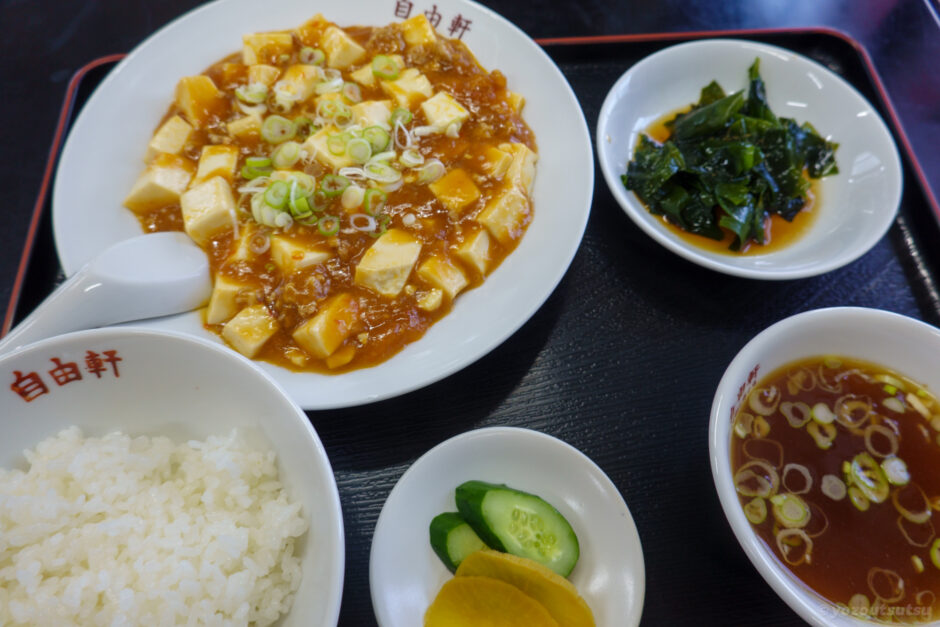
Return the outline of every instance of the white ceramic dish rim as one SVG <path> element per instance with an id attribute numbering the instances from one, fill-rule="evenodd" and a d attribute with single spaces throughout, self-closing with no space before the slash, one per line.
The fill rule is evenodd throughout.
<path id="1" fill-rule="evenodd" d="M 791 50 L 745 39 L 716 38 L 679 43 L 652 54 L 632 66 L 618 79 L 609 92 L 600 110 L 595 140 L 602 174 L 615 199 L 632 221 L 648 235 L 669 250 L 690 261 L 707 268 L 734 276 L 768 280 L 785 280 L 810 277 L 832 271 L 857 259 L 873 247 L 890 227 L 899 208 L 903 187 L 903 178 L 899 153 L 890 131 L 878 113 L 857 89 L 844 79 L 815 61 Z M 633 192 L 626 190 L 620 179 L 621 172 L 614 164 L 614 158 L 605 148 L 613 121 L 612 112 L 618 102 L 617 92 L 637 73 L 677 56 L 694 54 L 699 49 L 718 46 L 743 47 L 812 68 L 833 85 L 843 90 L 843 97 L 863 105 L 866 112 L 877 121 L 877 132 L 890 148 L 882 157 L 886 167 L 886 176 L 893 189 L 893 199 L 882 213 L 882 218 L 854 248 L 811 266 L 796 269 L 778 268 L 763 268 L 753 262 L 761 255 L 735 257 L 700 249 L 678 238 L 652 217 Z M 834 184 L 831 179 L 822 179 L 821 186 Z M 773 252 L 762 257 L 772 258 Z M 843 168 L 842 176 L 847 176 Z"/>
<path id="2" fill-rule="evenodd" d="M 765 346 L 780 336 L 809 325 L 835 320 L 846 323 L 889 326 L 900 331 L 932 339 L 930 343 L 940 347 L 940 330 L 924 322 L 896 313 L 883 310 L 859 307 L 833 307 L 803 312 L 781 320 L 762 331 L 746 344 L 731 361 L 718 386 L 711 410 L 709 428 L 709 452 L 712 475 L 722 508 L 735 536 L 748 558 L 763 578 L 786 604 L 805 620 L 818 627 L 869 627 L 875 623 L 835 612 L 831 603 L 814 592 L 805 584 L 790 573 L 764 546 L 753 531 L 741 508 L 731 476 L 730 454 L 731 422 L 727 417 L 735 400 L 734 395 L 742 381 L 747 378 L 748 369 L 759 362 Z M 923 624 L 933 626 L 940 625 L 940 620 Z"/>
<path id="3" fill-rule="evenodd" d="M 535 445 L 557 451 L 558 456 L 566 458 L 565 469 L 572 470 L 570 463 L 577 463 L 585 481 L 605 493 L 611 509 L 602 513 L 606 518 L 622 520 L 617 537 L 591 541 L 602 544 L 607 541 L 620 543 L 621 548 L 632 555 L 632 566 L 626 566 L 630 581 L 623 581 L 634 601 L 619 627 L 634 627 L 640 622 L 645 594 L 645 567 L 641 541 L 631 514 L 620 492 L 599 466 L 577 448 L 553 436 L 527 428 L 496 426 L 467 431 L 442 442 L 426 452 L 405 471 L 388 496 L 376 524 L 370 556 L 370 584 L 373 607 L 380 627 L 406 627 L 394 621 L 394 616 L 386 605 L 382 591 L 384 587 L 379 564 L 394 542 L 402 542 L 403 538 L 396 538 L 392 518 L 402 516 L 397 512 L 408 504 L 401 502 L 403 493 L 413 488 L 416 482 L 427 483 L 425 477 L 434 475 L 436 468 L 448 465 L 444 461 L 462 450 L 466 452 L 480 448 L 487 449 L 494 443 L 505 444 L 519 450 Z M 445 579 L 433 583 L 440 586 L 449 574 L 427 545 L 427 559 L 433 562 L 432 570 L 444 572 Z M 543 490 L 540 495 L 550 500 L 565 513 L 562 499 L 555 500 Z M 572 524 L 576 527 L 586 522 L 572 516 Z M 573 583 L 583 565 L 579 564 L 572 576 Z M 582 537 L 582 563 L 584 560 L 584 543 L 587 539 Z M 427 520 L 420 523 L 417 528 L 426 529 Z M 484 480 L 504 482 L 485 476 Z M 511 485 L 514 481 L 508 477 L 504 481 Z M 408 543 L 408 550 L 413 552 L 415 547 Z M 579 591 L 584 595 L 586 590 L 579 585 Z M 580 518 L 585 518 L 587 514 L 581 511 Z M 487 454 L 481 453 L 480 457 L 485 459 Z M 538 491 L 529 485 L 528 490 Z M 527 487 L 514 485 L 522 490 Z"/>
<path id="4" fill-rule="evenodd" d="M 541 157 L 534 190 L 535 218 L 515 252 L 477 288 L 461 295 L 456 308 L 417 341 L 379 366 L 334 376 L 292 372 L 266 363 L 261 364 L 304 409 L 325 409 L 369 403 L 407 393 L 437 381 L 476 361 L 507 339 L 539 309 L 564 276 L 580 244 L 590 210 L 594 181 L 593 156 L 586 121 L 570 86 L 550 57 L 518 28 L 490 10 L 470 0 L 440 0 L 438 10 L 448 15 L 460 12 L 473 19 L 480 28 L 469 31 L 465 40 L 486 68 L 500 68 L 509 79 L 509 85 L 528 97 L 524 115 L 535 132 Z M 170 102 L 174 82 L 187 72 L 194 73 L 236 49 L 240 35 L 251 30 L 273 30 L 298 24 L 320 10 L 329 18 L 342 24 L 375 22 L 391 5 L 374 0 L 330 6 L 321 0 L 312 4 L 291 0 L 264 4 L 246 0 L 217 0 L 181 16 L 149 37 L 119 64 L 99 86 L 77 118 L 63 150 L 53 194 L 53 226 L 60 259 L 67 275 L 73 274 L 89 257 L 107 244 L 141 233 L 135 218 L 125 208 L 112 208 L 113 232 L 107 236 L 82 234 L 87 218 L 60 208 L 110 194 L 103 203 L 117 206 L 144 165 L 137 161 L 155 124 Z M 115 183 L 122 189 L 102 192 L 99 183 L 82 182 L 83 150 L 103 143 L 96 123 L 111 119 L 103 114 L 108 97 L 146 91 L 133 97 L 148 101 L 147 123 L 134 123 L 132 136 L 121 130 L 118 148 L 98 148 L 105 161 L 132 162 Z M 133 76 L 137 68 L 146 68 L 163 49 L 171 53 L 174 40 L 204 25 L 200 37 L 217 42 L 225 31 L 225 43 L 198 42 L 198 60 L 180 64 L 166 90 Z M 203 328 L 199 313 L 189 313 L 142 324 L 222 342 Z M 559 128 L 556 115 L 564 113 L 568 122 Z M 137 115 L 131 106 L 116 117 Z M 250 21 L 253 27 L 228 27 Z"/>
<path id="5" fill-rule="evenodd" d="M 328 455 L 314 427 L 303 411 L 274 379 L 249 360 L 212 342 L 182 333 L 138 327 L 110 327 L 106 328 L 78 331 L 44 339 L 16 349 L 0 356 L 0 371 L 7 365 L 54 348 L 79 343 L 95 344 L 103 341 L 144 339 L 163 342 L 167 340 L 178 341 L 218 355 L 224 361 L 256 378 L 274 394 L 283 398 L 285 404 L 293 408 L 293 418 L 302 428 L 315 454 L 317 464 L 329 479 L 329 489 L 327 506 L 334 513 L 334 532 L 324 541 L 335 551 L 333 568 L 328 577 L 334 588 L 327 608 L 324 626 L 338 624 L 344 585 L 345 563 L 345 534 L 340 497 Z M 294 477 L 295 490 L 301 489 L 299 478 Z M 283 624 L 283 617 L 277 624 Z"/>

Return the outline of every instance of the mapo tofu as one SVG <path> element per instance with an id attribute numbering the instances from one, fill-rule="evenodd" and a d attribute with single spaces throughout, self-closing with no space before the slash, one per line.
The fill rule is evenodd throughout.
<path id="1" fill-rule="evenodd" d="M 375 365 L 389 358 L 449 312 L 461 293 L 479 285 L 515 248 L 533 217 L 532 194 L 537 158 L 536 140 L 521 116 L 525 98 L 511 91 L 501 72 L 484 70 L 462 42 L 440 36 L 423 15 L 383 27 L 339 27 L 319 15 L 291 31 L 244 34 L 242 51 L 178 83 L 173 103 L 145 151 L 145 168 L 124 202 L 148 231 L 184 230 L 210 257 L 215 284 L 204 323 L 242 354 L 296 370 L 332 372 Z"/>

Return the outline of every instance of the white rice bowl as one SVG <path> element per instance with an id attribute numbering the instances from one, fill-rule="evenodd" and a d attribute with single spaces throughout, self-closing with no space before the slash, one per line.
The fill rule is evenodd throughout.
<path id="1" fill-rule="evenodd" d="M 338 495 L 326 454 L 305 414 L 268 377 L 248 361 L 214 344 L 172 334 L 125 328 L 80 332 L 41 342 L 0 359 L 0 376 L 8 381 L 0 391 L 0 534 L 0 625 L 303 625 L 324 626 L 337 624 L 343 578 L 343 531 Z M 89 355 L 104 356 L 110 350 L 119 359 L 98 370 Z M 43 384 L 24 394 L 28 376 Z M 71 365 L 72 379 L 65 378 L 59 364 Z"/>

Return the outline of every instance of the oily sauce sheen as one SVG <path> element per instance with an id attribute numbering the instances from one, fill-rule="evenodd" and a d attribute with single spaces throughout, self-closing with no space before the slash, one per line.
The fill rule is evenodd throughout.
<path id="1" fill-rule="evenodd" d="M 782 450 L 782 457 L 770 461 L 781 477 L 780 493 L 788 491 L 783 482 L 783 468 L 789 464 L 801 465 L 810 472 L 812 487 L 800 497 L 809 505 L 810 515 L 804 530 L 812 539 L 811 559 L 798 564 L 787 563 L 778 546 L 777 534 L 782 528 L 769 508 L 765 521 L 751 526 L 769 549 L 799 580 L 846 612 L 864 618 L 907 623 L 925 622 L 940 613 L 940 565 L 933 562 L 930 554 L 936 538 L 938 512 L 932 507 L 923 508 L 918 487 L 931 505 L 940 507 L 940 448 L 938 440 L 940 405 L 924 391 L 918 398 L 930 409 L 926 418 L 903 399 L 921 389 L 917 384 L 872 364 L 840 358 L 815 358 L 784 367 L 762 380 L 753 393 L 775 388 L 782 394 L 776 410 L 764 418 L 769 429 L 758 435 L 756 426 L 744 437 L 733 433 L 731 452 L 732 470 L 737 475 L 742 466 L 755 459 L 775 457 Z M 864 512 L 846 496 L 837 501 L 822 491 L 823 476 L 832 475 L 847 483 L 844 463 L 869 452 L 865 438 L 835 421 L 836 434 L 829 448 L 821 448 L 807 429 L 812 419 L 804 427 L 794 427 L 779 408 L 786 402 L 804 402 L 810 407 L 822 402 L 831 408 L 849 393 L 871 401 L 871 410 L 866 425 L 881 425 L 896 434 L 897 448 L 896 457 L 904 461 L 911 480 L 905 486 L 890 486 L 890 495 L 882 503 L 870 502 Z M 911 541 L 899 529 L 899 511 L 892 500 L 896 497 L 902 505 L 928 511 L 926 523 L 907 525 Z M 822 373 L 828 381 L 841 383 L 839 392 L 827 391 L 817 384 L 811 389 L 794 389 L 793 382 L 799 380 L 805 388 Z M 873 432 L 871 441 L 877 451 L 886 452 L 890 449 L 890 439 Z M 904 390 L 874 378 L 885 373 L 903 382 Z M 901 413 L 884 404 L 886 398 L 899 398 L 904 406 Z M 788 477 L 789 487 L 799 490 L 803 480 L 791 471 Z M 739 426 L 745 414 L 758 417 L 745 402 L 734 425 Z M 902 581 L 899 592 L 896 578 L 876 569 L 894 572 Z M 752 500 L 738 490 L 742 507 Z M 871 455 L 880 463 L 885 456 Z"/>
<path id="2" fill-rule="evenodd" d="M 230 231 L 213 239 L 207 247 L 213 275 L 232 278 L 251 287 L 239 296 L 244 306 L 262 302 L 276 319 L 280 328 L 254 357 L 293 370 L 336 372 L 377 365 L 420 337 L 452 308 L 448 297 L 432 312 L 417 306 L 417 299 L 428 286 L 412 272 L 408 288 L 393 298 L 384 297 L 354 282 L 356 267 L 376 237 L 351 230 L 344 219 L 341 233 L 327 238 L 315 228 L 294 223 L 289 233 L 293 241 L 331 249 L 335 254 L 326 262 L 281 274 L 268 251 L 234 263 L 229 258 L 238 243 Z M 497 69 L 489 73 L 480 66 L 468 48 L 460 42 L 439 36 L 435 45 L 406 45 L 400 29 L 393 25 L 382 27 L 352 27 L 342 29 L 366 50 L 366 60 L 378 55 L 402 55 L 406 68 L 417 68 L 430 82 L 435 93 L 447 92 L 471 113 L 455 138 L 441 132 L 421 137 L 418 146 L 423 157 L 440 159 L 448 171 L 458 167 L 470 174 L 481 196 L 469 209 L 453 217 L 426 185 L 411 184 L 407 178 L 400 189 L 388 192 L 384 213 L 389 217 L 387 229 L 402 229 L 421 240 L 421 252 L 414 269 L 433 254 L 451 252 L 468 232 L 481 229 L 474 219 L 486 204 L 504 189 L 504 182 L 486 175 L 485 149 L 509 142 L 522 144 L 536 151 L 535 137 L 511 101 L 505 78 Z M 196 162 L 206 144 L 237 143 L 240 155 L 232 189 L 241 210 L 248 206 L 245 198 L 238 199 L 237 188 L 246 182 L 237 175 L 247 156 L 270 153 L 271 149 L 263 140 L 234 142 L 226 133 L 226 123 L 240 117 L 233 89 L 246 83 L 247 69 L 238 53 L 219 62 L 204 71 L 225 95 L 205 127 L 194 132 L 183 155 Z M 292 337 L 293 330 L 312 316 L 327 298 L 340 293 L 349 293 L 359 302 L 354 331 L 343 345 L 355 345 L 355 356 L 349 363 L 328 366 L 324 361 L 304 354 Z M 139 216 L 146 231 L 184 230 L 179 204 L 172 204 Z M 531 205 L 524 221 L 509 243 L 491 239 L 487 274 L 497 267 L 514 249 L 532 217 Z M 361 101 L 389 100 L 378 83 L 374 87 L 361 86 Z M 486 277 L 468 264 L 461 265 L 471 288 L 480 285 Z M 304 171 L 319 179 L 331 171 L 314 161 L 303 166 Z M 424 123 L 420 108 L 412 107 L 415 125 Z M 284 68 L 297 60 L 280 61 L 272 57 L 266 61 Z M 294 56 L 305 44 L 294 31 Z M 172 106 L 163 121 L 181 113 L 178 106 Z M 223 325 L 206 325 L 219 334 Z"/>

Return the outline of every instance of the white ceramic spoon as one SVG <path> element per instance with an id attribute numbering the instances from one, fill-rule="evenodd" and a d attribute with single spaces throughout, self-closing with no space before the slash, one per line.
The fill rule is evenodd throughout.
<path id="1" fill-rule="evenodd" d="M 207 254 L 182 232 L 163 232 L 138 236 L 113 244 L 81 268 L 54 291 L 26 318 L 0 341 L 0 355 L 38 340 L 72 331 L 190 311 L 205 303 L 212 291 Z"/>

